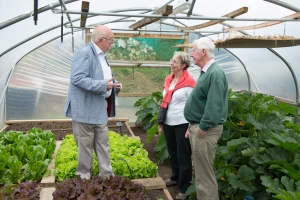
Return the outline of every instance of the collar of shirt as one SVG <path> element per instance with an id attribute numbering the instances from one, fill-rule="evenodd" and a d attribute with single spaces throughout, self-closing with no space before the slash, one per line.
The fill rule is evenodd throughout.
<path id="1" fill-rule="evenodd" d="M 96 50 L 96 52 L 98 56 L 99 61 L 102 67 L 103 75 L 104 79 L 106 79 L 106 80 L 112 77 L 112 73 L 110 68 L 107 62 L 105 56 L 106 56 L 106 52 L 105 54 L 93 41 L 92 43 L 94 46 Z M 111 95 L 112 90 L 110 90 L 105 94 L 105 98 L 106 98 Z"/>
<path id="2" fill-rule="evenodd" d="M 97 55 L 100 56 L 106 57 L 104 56 L 106 56 L 106 52 L 105 54 L 93 41 L 91 41 L 94 46 L 96 50 Z"/>
<path id="3" fill-rule="evenodd" d="M 206 72 L 209 68 L 215 61 L 213 57 L 207 64 L 206 62 L 206 64 L 201 70 L 205 72 L 206 74 Z"/>

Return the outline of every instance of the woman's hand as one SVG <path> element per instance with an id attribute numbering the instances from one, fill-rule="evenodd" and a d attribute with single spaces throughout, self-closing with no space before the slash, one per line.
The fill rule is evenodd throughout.
<path id="1" fill-rule="evenodd" d="M 163 125 L 159 124 L 158 127 L 158 133 L 161 134 L 163 130 Z"/>

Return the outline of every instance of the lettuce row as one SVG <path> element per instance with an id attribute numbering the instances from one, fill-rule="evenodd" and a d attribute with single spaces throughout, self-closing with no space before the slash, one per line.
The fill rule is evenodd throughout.
<path id="1" fill-rule="evenodd" d="M 109 130 L 110 157 L 112 167 L 115 175 L 119 175 L 128 178 L 148 178 L 155 177 L 158 172 L 158 166 L 154 163 L 148 158 L 148 152 L 143 148 L 143 144 L 136 138 L 131 138 L 126 135 L 122 136 L 115 132 Z M 78 151 L 74 137 L 72 134 L 68 134 L 64 139 L 57 153 L 55 160 L 55 176 L 57 181 L 60 182 L 68 178 L 76 178 L 77 159 Z M 98 174 L 99 172 L 97 160 L 95 153 L 93 153 L 94 160 L 93 161 L 92 175 Z"/>

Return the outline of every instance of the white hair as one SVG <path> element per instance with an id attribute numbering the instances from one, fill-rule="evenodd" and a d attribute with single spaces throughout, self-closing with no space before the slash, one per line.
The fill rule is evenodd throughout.
<path id="1" fill-rule="evenodd" d="M 99 28 L 97 28 L 99 29 L 95 28 L 92 33 L 92 37 L 91 35 L 92 39 L 92 40 L 95 44 L 97 42 L 100 37 L 106 37 L 106 35 L 105 31 L 104 31 Z"/>
<path id="2" fill-rule="evenodd" d="M 206 49 L 207 54 L 209 58 L 213 58 L 214 56 L 215 45 L 212 40 L 206 37 L 201 37 L 203 38 L 198 39 L 193 42 L 196 46 L 198 50 Z"/>

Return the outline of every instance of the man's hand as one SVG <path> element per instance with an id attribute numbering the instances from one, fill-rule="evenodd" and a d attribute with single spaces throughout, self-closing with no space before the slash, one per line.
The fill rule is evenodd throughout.
<path id="1" fill-rule="evenodd" d="M 189 138 L 190 130 L 189 132 L 188 128 L 185 134 L 185 138 Z"/>
<path id="2" fill-rule="evenodd" d="M 202 136 L 206 136 L 206 131 L 204 131 L 199 128 L 199 132 Z"/>
<path id="3" fill-rule="evenodd" d="M 116 86 L 116 90 L 118 93 L 121 89 L 122 91 L 122 83 L 117 83 L 120 85 Z"/>
<path id="4" fill-rule="evenodd" d="M 108 78 L 107 91 L 111 90 L 114 86 L 116 87 L 120 87 L 120 84 L 114 84 L 113 81 L 114 77 L 113 77 L 109 79 Z"/>

